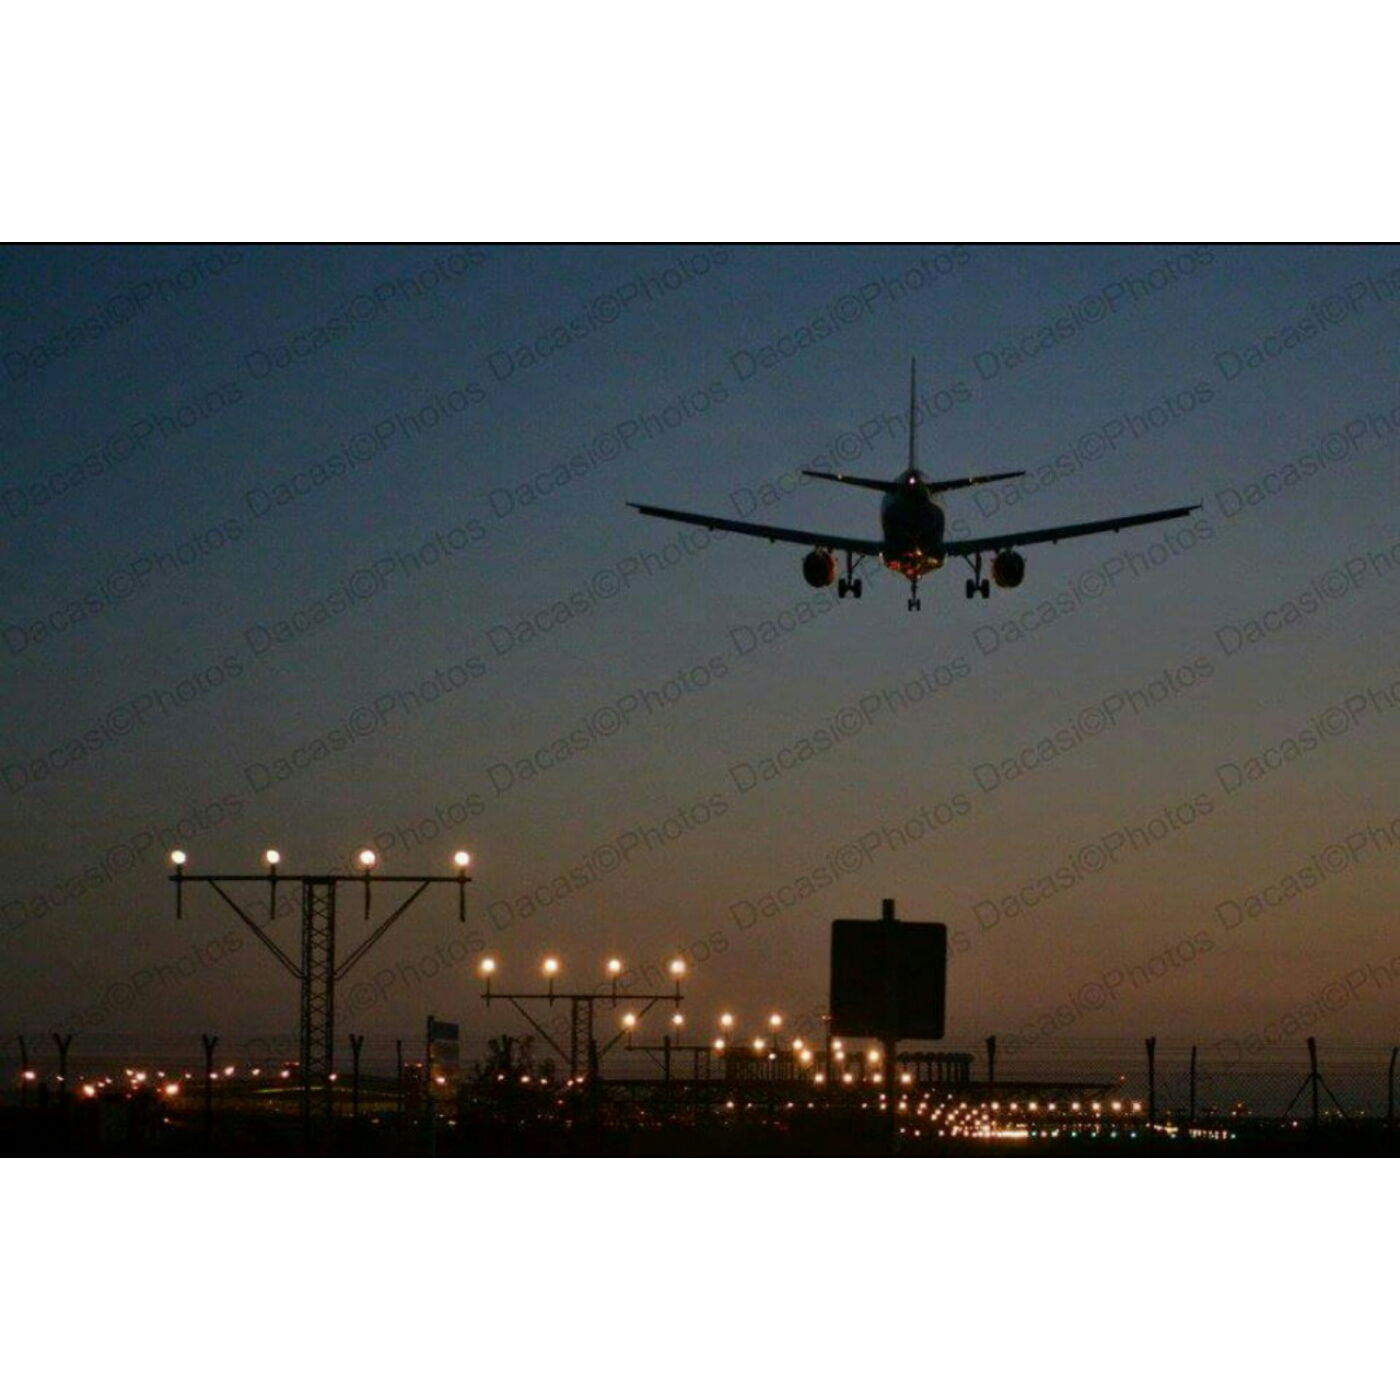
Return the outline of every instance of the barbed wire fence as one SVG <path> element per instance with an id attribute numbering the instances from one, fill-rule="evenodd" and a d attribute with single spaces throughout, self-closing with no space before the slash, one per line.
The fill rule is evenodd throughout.
<path id="1" fill-rule="evenodd" d="M 1160 1119 L 1189 1119 L 1309 1117 L 1312 1110 L 1312 1068 L 1307 1039 L 1263 1046 L 1230 1036 L 1195 1042 L 1156 1036 L 1151 1065 L 1145 1036 L 1066 1039 L 1047 1046 L 1019 1047 L 1003 1044 L 996 1051 L 994 1078 L 997 1086 L 1073 1085 L 1154 1106 Z M 1323 1041 L 1317 1042 L 1317 1089 L 1321 1117 L 1396 1121 L 1397 1046 L 1375 1041 Z M 100 1032 L 74 1035 L 66 1050 L 67 1088 L 72 1092 L 94 1078 L 123 1075 L 129 1070 L 202 1081 L 205 1063 L 201 1037 Z M 215 1075 L 247 1085 L 251 1076 L 266 1082 L 295 1075 L 297 1038 L 292 1030 L 222 1038 L 215 1053 Z M 0 1047 L 0 1093 L 7 1102 L 43 1086 L 59 1091 L 60 1051 L 52 1034 L 11 1034 Z M 361 1074 L 367 1083 L 396 1078 L 400 1061 L 411 1064 L 424 1058 L 422 1029 L 399 1036 L 367 1036 L 362 1044 Z M 657 1057 L 616 1048 L 606 1058 L 602 1078 L 660 1078 Z M 938 1045 L 938 1050 L 970 1052 L 974 1060 L 968 1092 L 985 1097 L 990 1071 L 986 1044 L 965 1046 Z M 463 1046 L 462 1066 L 465 1073 L 488 1056 L 486 1042 Z M 548 1046 L 533 1046 L 535 1067 L 566 1072 Z M 342 1078 L 352 1067 L 348 1036 L 336 1052 Z M 816 1073 L 822 1069 L 822 1044 L 814 1041 Z M 690 1060 L 677 1057 L 677 1074 L 687 1072 Z"/>

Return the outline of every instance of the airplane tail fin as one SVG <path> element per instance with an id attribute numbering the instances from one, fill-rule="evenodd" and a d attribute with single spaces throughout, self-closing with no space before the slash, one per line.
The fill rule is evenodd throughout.
<path id="1" fill-rule="evenodd" d="M 930 493 L 955 490 L 1026 475 L 1024 471 L 1010 472 L 924 482 L 925 489 Z M 910 383 L 908 470 L 911 477 L 917 471 L 917 368 L 915 359 L 911 357 Z M 898 485 L 887 480 L 805 469 L 803 475 L 848 485 L 886 492 L 896 489 Z"/>
<path id="2" fill-rule="evenodd" d="M 908 470 L 911 474 L 917 470 L 917 456 L 916 445 L 917 441 L 916 418 L 916 360 L 911 357 L 910 393 L 909 430 L 909 449 Z"/>

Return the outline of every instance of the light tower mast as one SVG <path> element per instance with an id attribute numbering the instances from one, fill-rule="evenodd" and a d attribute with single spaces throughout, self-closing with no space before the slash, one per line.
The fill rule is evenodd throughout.
<path id="1" fill-rule="evenodd" d="M 461 849 L 454 854 L 455 875 L 377 875 L 377 852 L 365 847 L 359 854 L 360 873 L 281 874 L 281 852 L 270 848 L 265 854 L 266 870 L 261 874 L 187 875 L 187 854 L 180 849 L 171 853 L 177 917 L 183 917 L 183 886 L 193 880 L 211 886 L 242 922 L 300 984 L 300 1058 L 303 1124 L 309 1126 L 315 1090 L 322 1091 L 324 1115 L 331 1116 L 333 1101 L 335 987 L 432 884 L 451 883 L 458 887 L 458 921 L 465 921 L 465 892 L 471 856 Z M 268 887 L 268 921 L 275 917 L 278 881 L 297 881 L 301 887 L 300 961 L 294 961 L 223 886 L 236 883 L 259 882 Z M 373 886 L 383 884 L 405 884 L 414 886 L 399 903 L 339 964 L 336 958 L 337 891 L 341 885 L 362 886 L 364 919 L 370 917 Z"/>

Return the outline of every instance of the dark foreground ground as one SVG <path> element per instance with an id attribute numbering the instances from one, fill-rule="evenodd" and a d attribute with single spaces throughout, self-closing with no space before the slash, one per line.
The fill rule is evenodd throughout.
<path id="1" fill-rule="evenodd" d="M 535 1105 L 460 1105 L 441 1111 L 431 1127 L 421 1115 L 371 1107 L 356 1120 L 347 1115 L 304 1122 L 294 1106 L 223 1105 L 209 1122 L 197 1106 L 170 1112 L 120 1105 L 56 1104 L 0 1109 L 0 1152 L 8 1156 L 254 1157 L 303 1156 L 461 1156 L 832 1157 L 889 1155 L 892 1141 L 888 1116 L 878 1112 L 800 1105 L 701 1106 L 659 1111 L 632 1104 L 576 1114 Z M 1130 1157 L 1391 1156 L 1400 1148 L 1400 1131 L 1377 1120 L 1325 1121 L 1315 1128 L 1305 1121 L 1267 1119 L 1210 1120 L 1191 1129 L 1181 1122 L 1150 1126 L 1142 1115 L 1115 1119 L 1072 1118 L 1040 1122 L 1010 1121 L 941 1131 L 928 1119 L 901 1119 L 897 1153 L 904 1156 L 1126 1156 Z"/>

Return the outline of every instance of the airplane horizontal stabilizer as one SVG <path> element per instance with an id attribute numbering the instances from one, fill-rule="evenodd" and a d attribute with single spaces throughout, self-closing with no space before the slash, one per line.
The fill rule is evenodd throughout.
<path id="1" fill-rule="evenodd" d="M 928 490 L 935 493 L 966 488 L 990 482 L 1020 477 L 1026 475 L 1025 470 L 1002 473 L 926 482 Z"/>
<path id="2" fill-rule="evenodd" d="M 894 489 L 894 484 L 888 478 L 882 479 L 869 478 L 804 469 L 802 473 L 807 476 L 862 488 L 888 492 Z"/>

